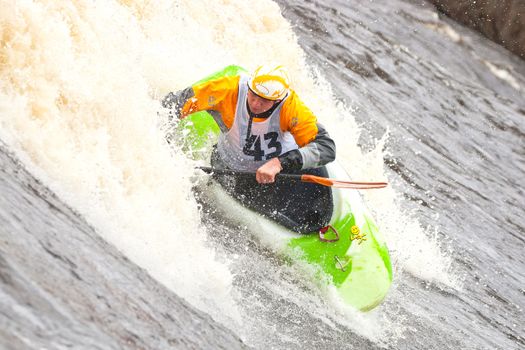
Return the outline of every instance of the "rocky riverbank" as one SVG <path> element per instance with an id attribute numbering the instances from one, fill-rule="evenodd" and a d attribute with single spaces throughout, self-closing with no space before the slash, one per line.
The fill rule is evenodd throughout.
<path id="1" fill-rule="evenodd" d="M 500 44 L 520 57 L 525 59 L 525 0 L 430 0 L 439 10 L 454 19 L 481 33 L 487 37 Z"/>

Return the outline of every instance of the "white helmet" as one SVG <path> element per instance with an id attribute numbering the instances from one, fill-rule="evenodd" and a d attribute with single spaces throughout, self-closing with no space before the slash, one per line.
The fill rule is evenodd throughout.
<path id="1" fill-rule="evenodd" d="M 249 87 L 256 95 L 269 100 L 281 100 L 289 93 L 289 78 L 287 70 L 282 66 L 273 66 L 263 65 L 256 69 L 248 83 Z"/>

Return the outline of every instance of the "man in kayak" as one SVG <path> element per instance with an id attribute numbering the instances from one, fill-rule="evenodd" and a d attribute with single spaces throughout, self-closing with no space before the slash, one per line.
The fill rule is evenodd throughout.
<path id="1" fill-rule="evenodd" d="M 335 144 L 313 113 L 303 103 L 289 85 L 288 73 L 283 66 L 261 66 L 250 75 L 227 76 L 197 84 L 176 93 L 171 92 L 162 100 L 162 106 L 171 110 L 175 117 L 183 118 L 192 113 L 205 110 L 211 114 L 221 130 L 218 142 L 212 156 L 212 166 L 255 172 L 255 181 L 237 179 L 235 185 L 229 189 L 237 198 L 245 198 L 245 204 L 254 209 L 270 213 L 272 217 L 289 228 L 300 227 L 304 230 L 317 226 L 321 227 L 332 207 L 330 190 L 307 184 L 274 184 L 277 173 L 305 173 L 322 176 L 326 176 L 326 170 L 323 166 L 335 159 Z M 308 211 L 312 205 L 326 206 Z M 218 181 L 224 186 L 226 181 Z"/>

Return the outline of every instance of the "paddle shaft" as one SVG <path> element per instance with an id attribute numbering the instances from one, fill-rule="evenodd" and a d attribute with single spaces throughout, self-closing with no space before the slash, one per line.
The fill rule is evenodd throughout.
<path id="1" fill-rule="evenodd" d="M 387 187 L 387 183 L 383 182 L 365 182 L 345 181 L 316 176 L 307 174 L 296 174 L 278 173 L 275 178 L 306 182 L 331 187 L 357 189 L 375 189 Z M 198 168 L 209 174 L 212 173 L 222 175 L 232 175 L 255 176 L 255 172 L 244 171 L 228 169 L 220 169 L 204 166 L 199 166 Z"/>
<path id="2" fill-rule="evenodd" d="M 222 175 L 234 175 L 251 176 L 255 176 L 255 172 L 237 170 L 227 169 L 220 169 L 211 167 L 203 166 L 199 166 L 198 169 L 202 170 L 206 173 L 210 174 L 212 173 Z M 294 174 L 280 173 L 276 175 L 276 179 L 277 178 L 296 180 L 300 181 L 302 175 Z"/>

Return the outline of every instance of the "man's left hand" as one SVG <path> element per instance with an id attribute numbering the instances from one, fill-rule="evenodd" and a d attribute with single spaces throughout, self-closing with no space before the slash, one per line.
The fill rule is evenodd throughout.
<path id="1" fill-rule="evenodd" d="M 275 182 L 275 176 L 282 170 L 281 161 L 277 158 L 273 158 L 257 169 L 256 174 L 256 179 L 258 183 L 262 184 L 271 183 Z"/>

